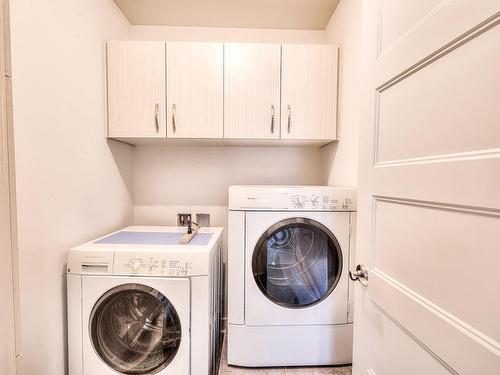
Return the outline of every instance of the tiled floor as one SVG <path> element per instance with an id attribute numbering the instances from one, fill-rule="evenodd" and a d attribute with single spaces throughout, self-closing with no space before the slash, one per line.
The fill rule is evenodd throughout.
<path id="1" fill-rule="evenodd" d="M 299 367 L 265 368 L 256 368 L 258 369 L 229 366 L 227 363 L 227 354 L 226 341 L 224 343 L 219 371 L 219 375 L 352 375 L 351 366 L 321 367 Z"/>

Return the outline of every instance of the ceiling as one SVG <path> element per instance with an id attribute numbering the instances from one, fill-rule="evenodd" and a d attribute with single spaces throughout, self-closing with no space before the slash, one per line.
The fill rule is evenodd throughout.
<path id="1" fill-rule="evenodd" d="M 113 0 L 127 18 L 132 25 L 192 26 L 197 27 L 264 28 L 279 29 L 324 30 L 340 0 Z"/>

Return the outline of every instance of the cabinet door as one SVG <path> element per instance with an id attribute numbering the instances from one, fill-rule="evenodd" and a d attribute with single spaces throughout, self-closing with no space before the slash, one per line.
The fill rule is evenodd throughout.
<path id="1" fill-rule="evenodd" d="M 130 42 L 108 42 L 107 48 L 108 122 L 108 137 L 135 137 L 164 138 L 166 134 L 165 109 L 165 42 Z"/>
<path id="2" fill-rule="evenodd" d="M 248 44 L 231 43 L 225 44 L 224 61 L 224 88 L 225 92 L 224 119 L 224 138 L 269 139 L 278 139 L 280 131 L 279 125 L 280 111 L 280 70 L 281 46 L 274 44 Z"/>
<path id="3" fill-rule="evenodd" d="M 282 139 L 319 139 L 332 140 L 336 138 L 337 79 L 338 48 L 330 45 L 282 45 L 282 105 L 281 135 Z"/>
<path id="4" fill-rule="evenodd" d="M 223 138 L 223 43 L 205 43 L 167 42 L 167 115 L 168 119 L 167 138 Z"/>

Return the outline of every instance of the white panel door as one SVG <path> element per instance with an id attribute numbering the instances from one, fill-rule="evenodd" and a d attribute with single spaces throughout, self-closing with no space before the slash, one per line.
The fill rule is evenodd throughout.
<path id="1" fill-rule="evenodd" d="M 334 140 L 336 136 L 337 94 L 337 79 L 338 47 L 330 45 L 315 45 L 285 44 L 282 48 L 282 82 L 281 119 L 281 139 L 315 139 Z"/>
<path id="2" fill-rule="evenodd" d="M 107 81 L 108 103 L 108 137 L 123 137 L 166 138 L 165 113 L 165 42 L 119 42 L 107 42 Z"/>
<path id="3" fill-rule="evenodd" d="M 487 271 L 500 265 L 500 90 L 500 2 L 496 0 L 468 1 L 414 0 L 366 0 L 364 12 L 364 85 L 360 147 L 359 212 L 356 263 L 368 266 L 368 287 L 356 283 L 354 354 L 354 374 L 500 374 L 500 280 L 497 273 Z"/>
<path id="4" fill-rule="evenodd" d="M 266 139 L 279 139 L 280 131 L 280 76 L 281 44 L 252 44 L 229 43 L 224 45 L 224 138 Z"/>
<path id="5" fill-rule="evenodd" d="M 216 43 L 167 42 L 167 138 L 223 138 L 223 43 Z"/>

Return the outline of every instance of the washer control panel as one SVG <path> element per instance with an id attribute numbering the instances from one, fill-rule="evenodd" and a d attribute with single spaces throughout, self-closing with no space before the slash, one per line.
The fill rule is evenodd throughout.
<path id="1" fill-rule="evenodd" d="M 342 188 L 326 186 L 287 186 L 231 186 L 229 189 L 229 210 L 255 210 L 270 211 L 274 210 L 279 211 L 285 210 L 302 211 L 356 211 L 356 189 L 352 188 Z"/>
<path id="2" fill-rule="evenodd" d="M 136 253 L 116 252 L 114 263 L 114 274 L 137 275 L 176 277 L 186 277 L 207 274 L 208 257 L 206 253 L 185 253 L 181 255 L 164 253 Z"/>

